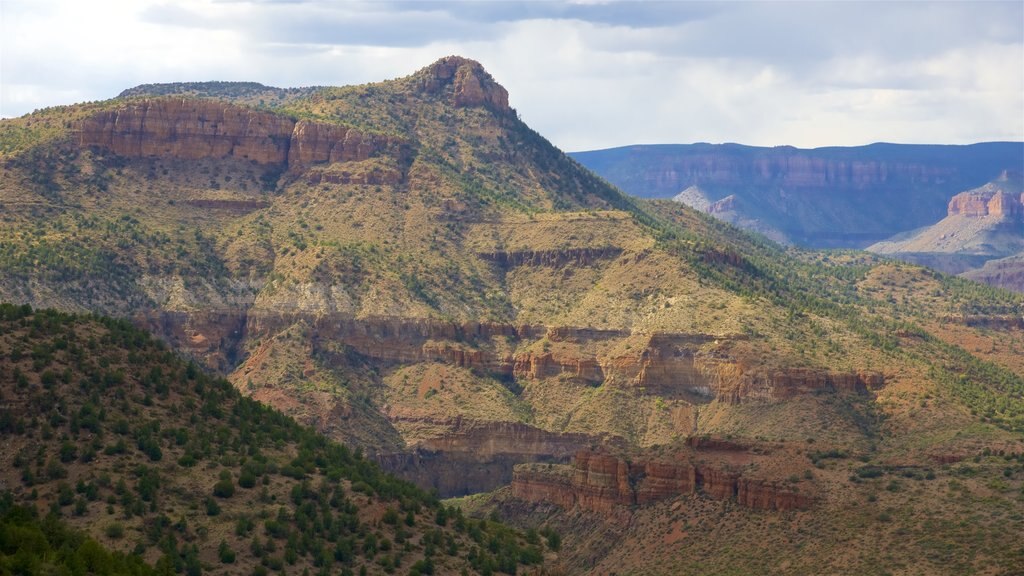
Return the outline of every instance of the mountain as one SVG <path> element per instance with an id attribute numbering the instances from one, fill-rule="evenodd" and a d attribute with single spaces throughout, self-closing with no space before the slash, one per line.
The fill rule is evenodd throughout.
<path id="1" fill-rule="evenodd" d="M 124 321 L 78 316 L 0 304 L 0 425 L 6 442 L 1 446 L 4 528 L 0 533 L 0 565 L 16 573 L 36 574 L 55 559 L 39 541 L 49 533 L 52 548 L 63 549 L 64 540 L 80 547 L 70 560 L 74 573 L 102 573 L 119 562 L 139 574 L 146 571 L 118 556 L 104 557 L 97 543 L 147 561 L 159 573 L 252 573 L 316 571 L 320 573 L 457 573 L 461 570 L 516 572 L 517 565 L 541 564 L 544 547 L 494 522 L 469 519 L 409 484 L 389 476 L 359 454 L 327 440 L 286 417 L 238 394 L 228 382 L 207 377 L 192 364 L 185 364 L 162 344 Z M 66 534 L 60 523 L 86 533 L 85 537 Z M 25 520 L 46 513 L 42 528 Z M 108 573 L 130 573 L 125 567 Z M 40 533 L 28 540 L 32 528 Z"/>
<path id="2" fill-rule="evenodd" d="M 899 259 L 933 267 L 955 275 L 981 268 L 988 260 L 996 260 L 1024 252 L 1024 181 L 1020 173 L 1005 172 L 996 179 L 982 186 L 956 195 L 949 201 L 947 217 L 928 227 L 901 234 L 868 247 L 869 251 L 893 256 Z M 1024 290 L 1024 285 L 1007 281 L 1011 277 L 999 275 L 991 279 L 1004 287 Z M 1014 262 L 1009 260 L 998 267 L 1004 270 Z M 978 280 L 989 276 L 973 276 Z"/>
<path id="3" fill-rule="evenodd" d="M 666 506 L 731 514 L 747 541 L 769 543 L 800 562 L 770 564 L 770 573 L 808 573 L 836 568 L 825 552 L 866 573 L 901 533 L 920 535 L 909 549 L 920 569 L 956 574 L 964 564 L 943 563 L 951 554 L 994 569 L 1013 565 L 1016 549 L 999 535 L 1021 530 L 1012 510 L 1023 478 L 1014 462 L 999 467 L 991 452 L 1024 453 L 1022 296 L 860 252 L 817 252 L 783 247 L 672 201 L 632 199 L 578 164 L 520 121 L 504 89 L 475 61 L 449 56 L 405 78 L 370 84 L 285 91 L 246 85 L 155 84 L 108 101 L 54 108 L 0 123 L 0 299 L 128 318 L 251 398 L 276 408 L 444 498 L 496 490 L 510 500 L 491 509 L 530 530 L 562 526 L 562 548 L 554 569 L 599 573 L 619 559 L 653 573 L 678 573 L 657 563 L 697 562 L 696 549 L 650 546 L 634 559 L 592 545 L 611 533 L 628 549 L 653 541 Z M 815 532 L 814 554 L 801 555 L 800 541 L 772 528 L 795 517 L 802 531 L 851 521 L 870 537 L 885 513 L 893 536 L 879 545 L 863 538 L 829 546 L 828 531 Z M 706 533 L 705 561 L 736 573 L 762 572 L 773 554 L 736 555 L 727 533 Z M 978 541 L 957 533 L 962 509 L 917 498 L 918 487 L 941 503 L 951 481 L 966 487 Z M 927 485 L 900 480 L 903 469 L 939 480 Z M 872 494 L 882 510 L 863 505 Z"/>
<path id="4" fill-rule="evenodd" d="M 874 144 L 868 146 L 801 149 L 785 146 L 766 148 L 733 144 L 651 145 L 572 153 L 572 157 L 631 195 L 648 198 L 676 198 L 703 211 L 711 207 L 721 218 L 785 242 L 814 247 L 844 247 L 861 248 L 904 231 L 928 225 L 942 218 L 948 198 L 959 192 L 985 184 L 1005 170 L 1024 170 L 1024 142 L 994 142 L 962 146 Z"/>
<path id="5" fill-rule="evenodd" d="M 963 276 L 972 280 L 998 287 L 1019 292 L 1024 292 L 1024 252 L 1014 255 L 999 259 L 987 260 L 981 267 L 965 272 Z"/>

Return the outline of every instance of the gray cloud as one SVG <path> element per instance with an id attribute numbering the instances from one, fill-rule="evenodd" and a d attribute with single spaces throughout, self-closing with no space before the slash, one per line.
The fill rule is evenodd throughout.
<path id="1" fill-rule="evenodd" d="M 580 149 L 644 142 L 733 141 L 755 144 L 825 145 L 866 143 L 874 140 L 964 142 L 991 139 L 1024 139 L 1024 2 L 886 2 L 449 2 L 445 1 L 327 2 L 307 0 L 194 0 L 186 2 L 143 0 L 104 13 L 72 0 L 4 0 L 0 5 L 0 115 L 17 115 L 41 106 L 107 97 L 136 83 L 210 79 L 253 80 L 280 86 L 361 83 L 409 74 L 442 56 L 454 53 L 479 59 L 510 92 L 512 102 L 530 124 L 564 148 Z"/>

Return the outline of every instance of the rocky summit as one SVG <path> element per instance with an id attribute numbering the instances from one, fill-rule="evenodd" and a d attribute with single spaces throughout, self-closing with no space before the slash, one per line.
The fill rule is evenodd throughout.
<path id="1" fill-rule="evenodd" d="M 0 300 L 129 319 L 210 374 L 223 376 L 244 396 L 275 408 L 387 470 L 447 498 L 468 516 L 498 516 L 524 528 L 530 566 L 573 574 L 627 570 L 639 573 L 873 573 L 885 568 L 900 573 L 1004 572 L 1018 564 L 1024 418 L 1022 297 L 866 253 L 789 250 L 675 202 L 632 199 L 564 154 L 518 119 L 505 89 L 477 62 L 452 55 L 404 78 L 356 86 L 280 89 L 245 83 L 184 83 L 139 86 L 107 101 L 50 108 L 0 124 Z M 35 349 L 17 336 L 4 339 L 13 387 Z M 811 184 L 833 173 L 809 159 L 791 159 L 793 185 Z M 379 537 L 368 524 L 360 538 L 388 539 L 390 563 L 402 546 L 383 510 Z M 445 566 L 515 570 L 508 553 L 487 567 L 467 554 Z M 854 183 L 888 168 L 859 165 L 840 174 Z M 738 212 L 750 199 L 712 198 L 718 213 Z M 726 165 L 714 177 L 727 181 L 734 170 Z M 477 544 L 490 546 L 478 524 Z"/>

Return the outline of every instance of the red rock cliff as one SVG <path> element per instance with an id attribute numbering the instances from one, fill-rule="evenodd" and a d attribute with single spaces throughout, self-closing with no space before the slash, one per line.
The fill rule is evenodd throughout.
<path id="1" fill-rule="evenodd" d="M 557 465 L 518 465 L 513 473 L 512 492 L 515 497 L 527 501 L 552 503 L 568 509 L 574 507 L 606 514 L 620 506 L 643 505 L 687 494 L 702 493 L 712 498 L 722 500 L 732 499 L 746 507 L 765 510 L 790 510 L 807 508 L 814 502 L 810 495 L 800 493 L 770 480 L 746 477 L 728 469 L 681 459 L 676 461 L 642 460 L 629 462 L 613 455 L 581 449 L 571 466 Z"/>
<path id="2" fill-rule="evenodd" d="M 461 107 L 474 106 L 485 106 L 497 111 L 510 111 L 507 91 L 491 77 L 478 62 L 456 56 L 450 56 L 440 60 L 418 73 L 421 89 L 427 92 L 447 95 L 455 106 Z"/>
<path id="3" fill-rule="evenodd" d="M 353 128 L 303 120 L 296 122 L 289 117 L 210 100 L 173 98 L 159 98 L 129 103 L 118 109 L 101 112 L 81 121 L 75 132 L 80 146 L 97 146 L 127 157 L 166 157 L 189 160 L 230 158 L 253 161 L 262 164 L 284 164 L 290 167 L 305 166 L 317 163 L 336 163 L 358 161 L 385 154 L 400 158 L 405 154 L 405 143 L 395 138 L 365 133 Z"/>
<path id="4" fill-rule="evenodd" d="M 1015 218 L 1021 218 L 1024 214 L 1024 193 L 1020 193 L 1021 183 L 1021 174 L 1004 171 L 997 179 L 981 187 L 958 194 L 951 199 L 948 205 L 948 216 L 962 215 L 969 217 L 980 217 L 989 216 Z"/>
<path id="5" fill-rule="evenodd" d="M 264 164 L 284 163 L 287 159 L 290 138 L 294 124 L 290 118 L 279 115 L 207 100 L 176 98 L 162 98 L 129 104 L 119 109 L 102 112 L 82 121 L 78 128 L 78 139 L 81 146 L 99 146 L 122 156 L 135 157 L 164 156 L 183 159 L 224 158 L 248 159 Z"/>

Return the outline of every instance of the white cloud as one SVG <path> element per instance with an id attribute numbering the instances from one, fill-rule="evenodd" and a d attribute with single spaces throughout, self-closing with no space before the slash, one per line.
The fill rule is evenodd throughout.
<path id="1" fill-rule="evenodd" d="M 574 150 L 639 143 L 704 141 L 809 146 L 861 144 L 876 141 L 959 143 L 998 139 L 1024 140 L 1024 6 L 1020 2 L 960 3 L 679 3 L 673 2 L 523 3 L 392 2 L 130 1 L 95 3 L 66 0 L 1 0 L 0 11 L 0 115 L 12 116 L 50 105 L 105 98 L 138 83 L 204 80 L 250 80 L 281 86 L 361 83 L 406 75 L 446 54 L 459 54 L 478 59 L 505 86 L 524 119 L 559 146 Z"/>

